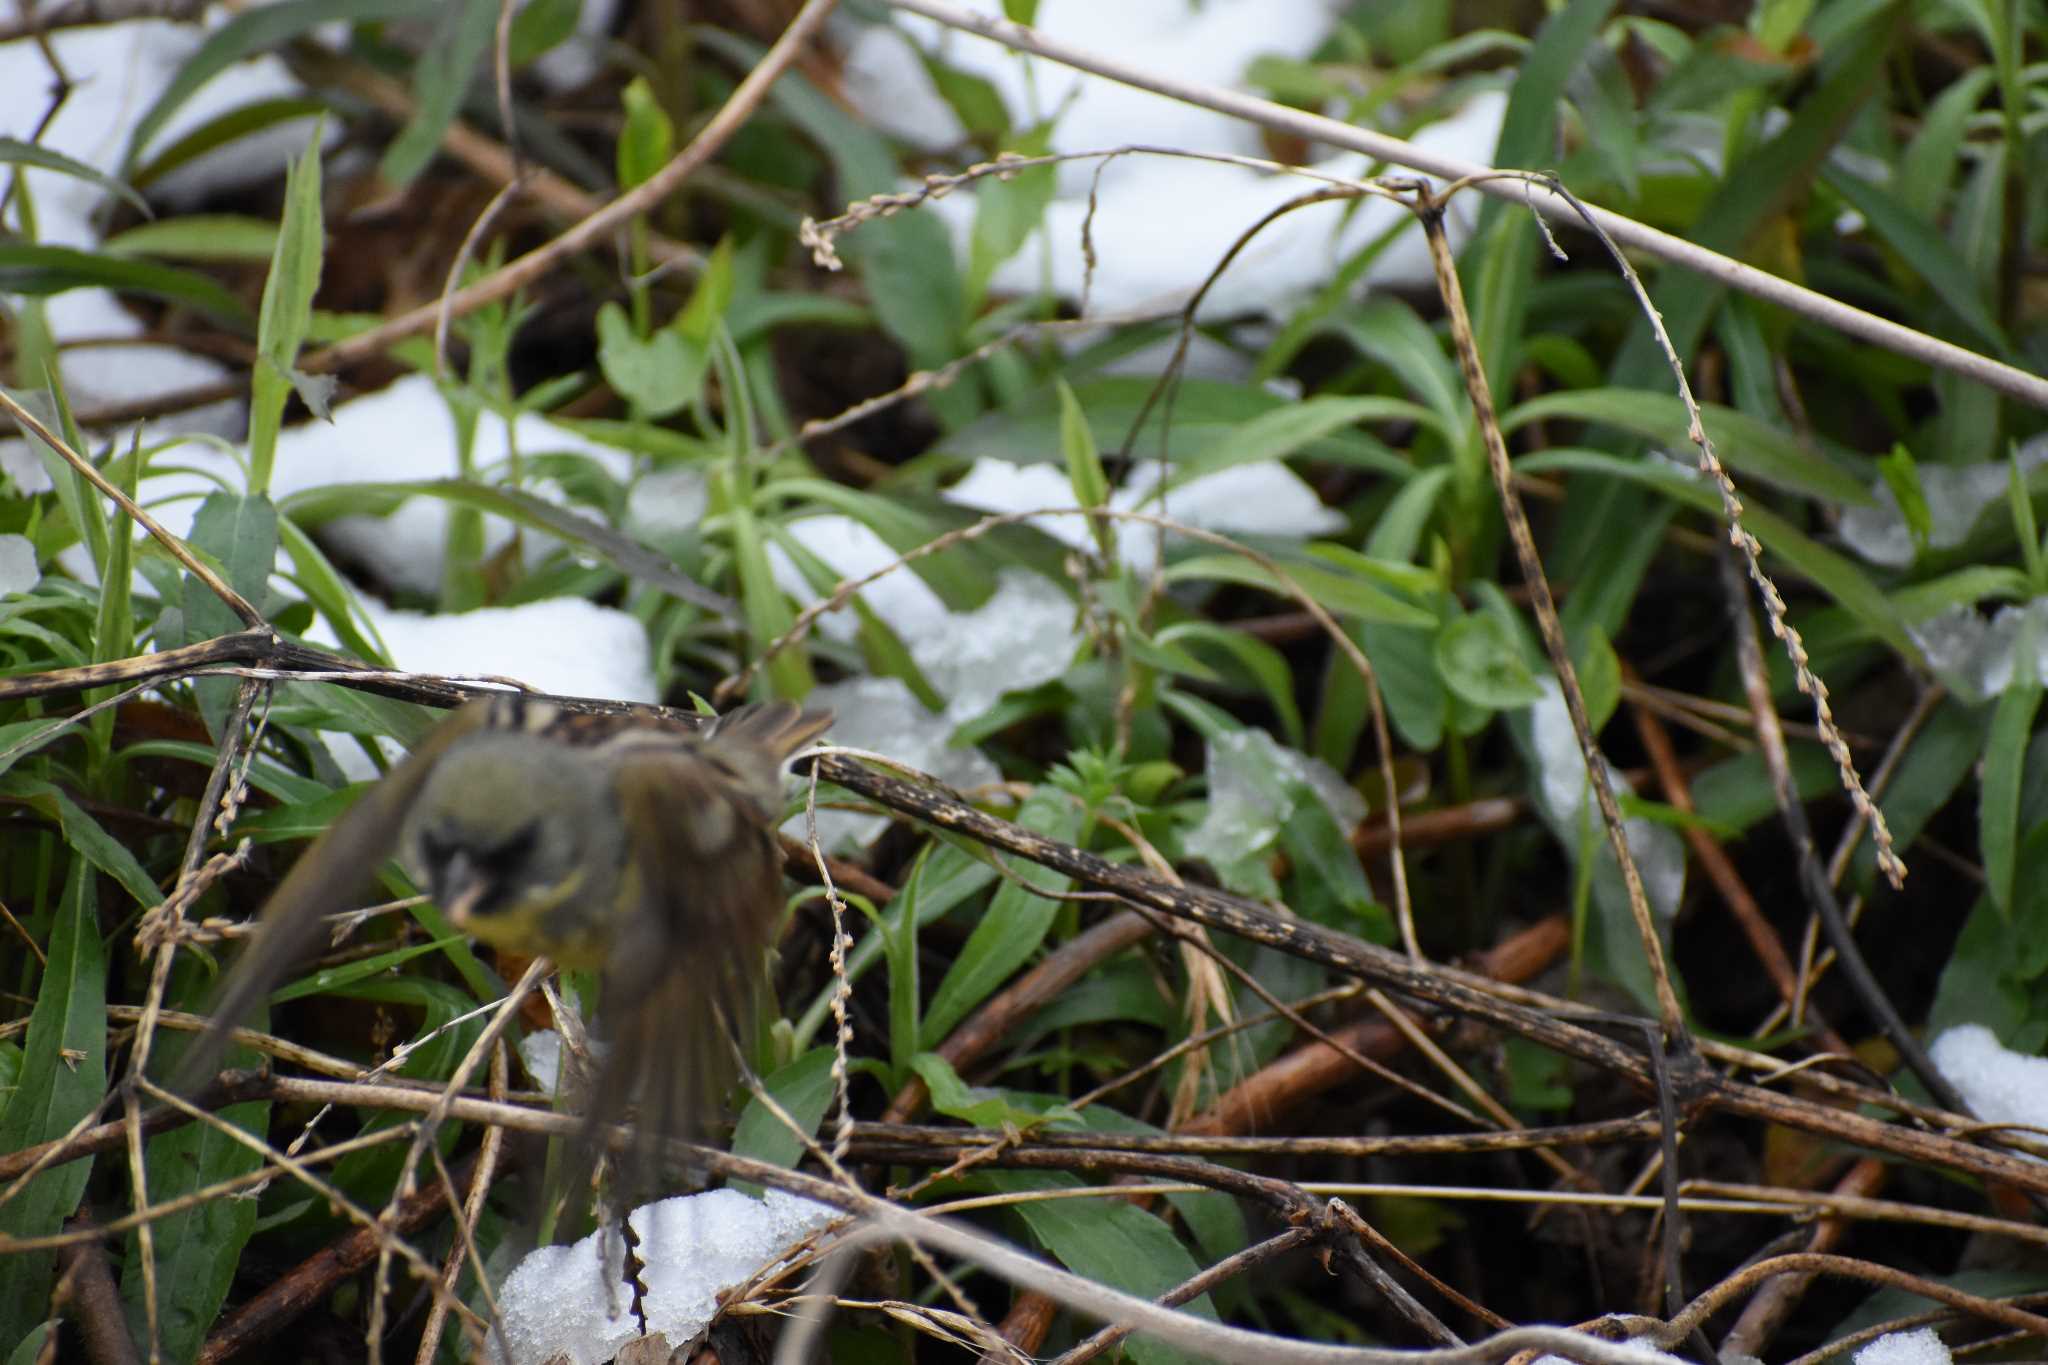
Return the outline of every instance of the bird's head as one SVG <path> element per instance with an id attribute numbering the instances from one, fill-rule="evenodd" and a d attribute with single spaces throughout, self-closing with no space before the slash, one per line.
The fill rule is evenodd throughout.
<path id="1" fill-rule="evenodd" d="M 400 844 L 407 864 L 458 928 L 491 944 L 528 953 L 560 956 L 582 933 L 584 918 L 609 912 L 624 856 L 616 804 L 601 774 L 581 754 L 540 737 L 521 733 L 482 733 L 461 740 L 441 759 L 407 816 Z"/>

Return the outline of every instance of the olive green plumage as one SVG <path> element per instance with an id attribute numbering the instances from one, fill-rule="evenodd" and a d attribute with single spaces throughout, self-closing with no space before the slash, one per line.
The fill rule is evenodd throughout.
<path id="1" fill-rule="evenodd" d="M 780 766 L 831 722 L 787 702 L 746 706 L 699 727 L 636 718 L 579 714 L 507 693 L 472 703 L 448 718 L 304 853 L 265 908 L 260 929 L 235 967 L 214 1010 L 213 1028 L 185 1064 L 185 1088 L 212 1075 L 232 1027 L 310 952 L 328 915 L 346 910 L 383 860 L 395 852 L 458 927 L 484 943 L 601 972 L 600 1036 L 609 1046 L 586 1113 L 591 1128 L 619 1120 L 637 1103 L 641 1139 L 629 1149 L 629 1184 L 647 1194 L 661 1137 L 695 1135 L 726 1087 L 730 1049 L 719 1016 L 738 1028 L 750 1023 L 782 901 L 776 822 L 782 808 Z"/>

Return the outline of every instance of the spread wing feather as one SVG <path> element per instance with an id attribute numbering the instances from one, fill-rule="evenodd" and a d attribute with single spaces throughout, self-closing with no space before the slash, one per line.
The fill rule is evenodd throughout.
<path id="1" fill-rule="evenodd" d="M 188 1095 L 212 1078 L 227 1047 L 231 1031 L 306 956 L 319 937 L 326 916 L 344 910 L 394 850 L 408 808 L 448 746 L 483 723 L 489 703 L 475 701 L 445 720 L 304 852 L 267 903 L 259 929 L 238 960 L 211 1011 L 211 1026 L 180 1063 L 173 1088 Z"/>

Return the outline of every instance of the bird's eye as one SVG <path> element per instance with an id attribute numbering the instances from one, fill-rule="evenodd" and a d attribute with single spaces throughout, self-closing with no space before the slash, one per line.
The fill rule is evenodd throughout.
<path id="1" fill-rule="evenodd" d="M 537 846 L 540 828 L 536 822 L 521 827 L 493 848 L 483 860 L 492 869 L 501 874 L 516 870 L 529 862 Z"/>

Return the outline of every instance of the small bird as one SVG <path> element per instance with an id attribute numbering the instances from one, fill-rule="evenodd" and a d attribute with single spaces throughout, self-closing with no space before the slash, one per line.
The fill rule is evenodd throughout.
<path id="1" fill-rule="evenodd" d="M 441 724 L 302 855 L 266 906 L 258 932 L 228 978 L 207 1034 L 183 1064 L 181 1090 L 211 1079 L 232 1028 L 309 952 L 329 915 L 343 910 L 394 850 L 457 927 L 487 944 L 601 972 L 600 1036 L 610 1044 L 586 1116 L 586 1140 L 638 1102 L 640 1138 L 627 1153 L 628 1192 L 648 1193 L 663 1136 L 695 1136 L 722 1096 L 730 1071 L 725 1028 L 750 1025 L 780 904 L 781 861 L 774 830 L 782 807 L 780 767 L 833 719 L 786 702 L 750 704 L 697 727 L 633 717 L 580 714 L 509 692 L 470 703 Z"/>

